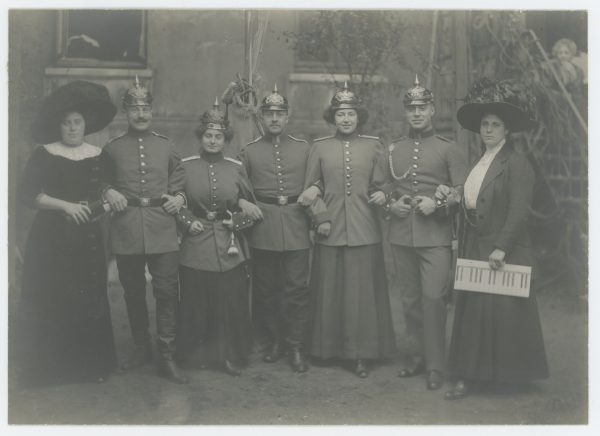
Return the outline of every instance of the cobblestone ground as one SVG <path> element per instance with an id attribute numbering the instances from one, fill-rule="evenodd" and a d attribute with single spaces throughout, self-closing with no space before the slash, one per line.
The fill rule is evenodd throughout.
<path id="1" fill-rule="evenodd" d="M 249 366 L 240 378 L 233 378 L 220 372 L 204 370 L 187 373 L 191 380 L 189 385 L 177 386 L 156 377 L 154 367 L 149 366 L 111 377 L 105 384 L 74 384 L 31 390 L 20 390 L 9 381 L 9 395 L 8 420 L 9 424 L 243 424 L 253 425 L 338 424 L 422 425 L 439 424 L 586 424 L 588 420 L 587 337 L 587 301 L 568 292 L 541 293 L 539 303 L 551 375 L 550 379 L 530 385 L 520 392 L 508 391 L 482 392 L 457 402 L 443 401 L 443 390 L 434 392 L 426 391 L 424 378 L 401 379 L 396 376 L 398 362 L 394 359 L 374 365 L 370 378 L 360 379 L 338 365 L 313 364 L 308 374 L 293 375 L 285 360 L 272 364 L 262 363 L 258 350 L 253 354 Z M 114 264 L 111 268 L 109 294 L 119 357 L 124 357 L 130 344 L 129 332 L 120 285 L 115 281 Z M 390 290 L 397 332 L 402 332 L 403 323 L 397 289 Z M 403 346 L 400 333 L 398 343 Z"/>

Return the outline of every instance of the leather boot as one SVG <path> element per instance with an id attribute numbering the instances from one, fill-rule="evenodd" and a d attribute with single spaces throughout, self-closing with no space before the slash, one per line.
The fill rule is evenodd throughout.
<path id="1" fill-rule="evenodd" d="M 162 360 L 159 366 L 159 375 L 176 384 L 185 384 L 189 383 L 188 378 L 181 374 L 179 372 L 178 368 L 173 360 Z"/>
<path id="2" fill-rule="evenodd" d="M 156 299 L 156 305 L 157 337 L 157 345 L 160 358 L 159 369 L 159 375 L 164 377 L 173 383 L 184 384 L 189 382 L 187 378 L 180 374 L 174 360 L 175 348 L 176 324 L 176 311 L 177 301 L 174 299 Z"/>
<path id="3" fill-rule="evenodd" d="M 135 345 L 135 346 L 131 354 L 125 362 L 121 366 L 122 369 L 127 370 L 134 369 L 142 366 L 153 361 L 153 351 L 151 343 L 149 341 L 145 344 Z"/>
<path id="4" fill-rule="evenodd" d="M 283 355 L 283 348 L 280 342 L 274 342 L 269 348 L 266 352 L 263 357 L 263 361 L 269 363 L 273 363 L 279 360 Z"/>
<path id="5" fill-rule="evenodd" d="M 290 364 L 294 372 L 299 373 L 303 373 L 309 370 L 308 364 L 302 352 L 299 348 L 294 348 L 290 350 L 289 359 L 290 357 Z"/>

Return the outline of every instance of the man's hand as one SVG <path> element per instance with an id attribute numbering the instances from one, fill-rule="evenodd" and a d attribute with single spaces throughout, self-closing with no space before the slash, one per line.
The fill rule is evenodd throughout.
<path id="1" fill-rule="evenodd" d="M 256 205 L 244 199 L 238 199 L 238 205 L 243 213 L 254 221 L 259 221 L 263 219 L 263 214 L 260 208 Z"/>
<path id="2" fill-rule="evenodd" d="M 316 186 L 310 186 L 303 192 L 299 195 L 297 202 L 303 206 L 307 207 L 311 205 L 319 195 L 321 193 L 320 189 Z"/>
<path id="3" fill-rule="evenodd" d="M 412 209 L 410 203 L 405 203 L 405 201 L 409 201 L 411 197 L 404 195 L 390 205 L 390 213 L 400 218 L 404 218 L 409 215 Z"/>
<path id="4" fill-rule="evenodd" d="M 184 199 L 181 195 L 177 195 L 173 196 L 167 194 L 163 194 L 160 198 L 165 198 L 168 200 L 162 206 L 165 211 L 170 214 L 177 214 L 182 206 L 184 205 Z"/>
<path id="5" fill-rule="evenodd" d="M 112 188 L 110 188 L 104 192 L 104 197 L 110 206 L 112 211 L 117 212 L 121 212 L 125 210 L 127 206 L 127 199 L 119 192 Z"/>
<path id="6" fill-rule="evenodd" d="M 497 248 L 490 254 L 489 258 L 489 262 L 490 266 L 493 270 L 496 270 L 504 266 L 505 262 L 504 261 L 506 253 L 502 250 Z"/>
<path id="7" fill-rule="evenodd" d="M 191 235 L 197 235 L 204 231 L 204 228 L 201 222 L 197 220 L 196 220 L 191 223 L 191 224 L 188 230 Z"/>
<path id="8" fill-rule="evenodd" d="M 373 204 L 380 206 L 383 206 L 386 202 L 386 198 L 385 194 L 381 191 L 377 191 L 373 193 L 372 193 L 370 197 L 369 198 L 368 203 Z"/>
<path id="9" fill-rule="evenodd" d="M 329 236 L 331 229 L 331 223 L 329 222 L 322 222 L 317 228 L 316 232 L 318 236 L 325 238 Z"/>
<path id="10" fill-rule="evenodd" d="M 434 195 L 436 199 L 442 200 L 446 199 L 450 196 L 452 192 L 451 188 L 445 185 L 439 185 L 436 189 L 436 191 Z"/>
<path id="11" fill-rule="evenodd" d="M 426 216 L 434 213 L 436 209 L 436 205 L 434 200 L 428 197 L 424 196 L 416 196 L 415 199 L 419 202 L 416 206 L 416 210 Z"/>

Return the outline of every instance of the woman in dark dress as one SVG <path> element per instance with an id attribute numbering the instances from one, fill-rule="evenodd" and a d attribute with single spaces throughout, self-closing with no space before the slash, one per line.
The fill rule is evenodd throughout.
<path id="1" fill-rule="evenodd" d="M 84 135 L 100 130 L 110 122 L 117 110 L 110 101 L 106 88 L 87 82 L 74 82 L 57 90 L 46 99 L 33 126 L 34 140 L 46 144 L 35 149 L 26 166 L 20 199 L 39 210 L 30 230 L 24 258 L 23 283 L 19 305 L 19 317 L 16 335 L 20 380 L 25 385 L 39 385 L 66 382 L 103 381 L 117 365 L 107 294 L 107 270 L 100 225 L 95 219 L 105 211 L 100 195 L 107 161 L 101 149 L 84 142 Z"/>
<path id="2" fill-rule="evenodd" d="M 311 150 L 307 165 L 306 186 L 321 186 L 325 203 L 332 220 L 318 226 L 311 277 L 312 307 L 313 320 L 307 348 L 310 354 L 323 359 L 340 358 L 351 362 L 353 372 L 363 379 L 369 375 L 367 359 L 385 358 L 394 351 L 395 344 L 378 219 L 374 205 L 386 200 L 383 192 L 375 192 L 374 169 L 381 151 L 378 138 L 358 134 L 357 130 L 366 120 L 368 115 L 357 97 L 346 87 L 336 92 L 325 115 L 326 121 L 336 126 L 336 135 L 316 140 Z"/>
<path id="3" fill-rule="evenodd" d="M 531 266 L 533 262 L 531 241 L 527 229 L 535 176 L 527 158 L 514 150 L 508 134 L 530 129 L 532 125 L 529 115 L 532 100 L 527 100 L 524 93 L 518 101 L 517 94 L 508 83 L 495 83 L 484 79 L 474 85 L 457 114 L 458 121 L 464 128 L 480 134 L 485 148 L 482 156 L 471 169 L 464 186 L 460 257 L 470 259 L 487 261 L 494 270 L 501 268 L 505 263 Z M 483 382 L 518 384 L 549 377 L 542 334 L 535 296 L 531 293 L 528 298 L 467 291 L 457 291 L 455 314 L 448 364 L 449 373 L 457 379 L 455 386 L 446 393 L 445 399 L 453 400 L 465 397 L 474 383 Z"/>
<path id="4" fill-rule="evenodd" d="M 238 200 L 243 199 L 254 201 L 252 192 L 241 162 L 222 155 L 225 144 L 234 135 L 216 101 L 214 108 L 203 115 L 196 134 L 200 142 L 200 154 L 182 159 L 186 174 L 186 187 L 187 207 L 180 209 L 178 220 L 184 233 L 180 251 L 180 270 L 181 292 L 180 319 L 178 337 L 178 357 L 184 367 L 201 367 L 207 364 L 216 364 L 233 377 L 241 374 L 240 366 L 246 363 L 252 344 L 252 331 L 249 312 L 248 277 L 246 271 L 246 263 L 249 258 L 241 230 L 252 225 L 252 221 L 237 210 Z"/>

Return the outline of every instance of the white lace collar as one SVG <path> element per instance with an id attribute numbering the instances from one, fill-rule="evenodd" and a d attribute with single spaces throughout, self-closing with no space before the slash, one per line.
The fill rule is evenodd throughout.
<path id="1" fill-rule="evenodd" d="M 60 142 L 53 143 L 44 145 L 44 147 L 50 154 L 63 157 L 70 160 L 78 161 L 98 156 L 101 152 L 101 148 L 92 145 L 84 142 L 80 146 L 74 147 L 65 145 Z"/>

